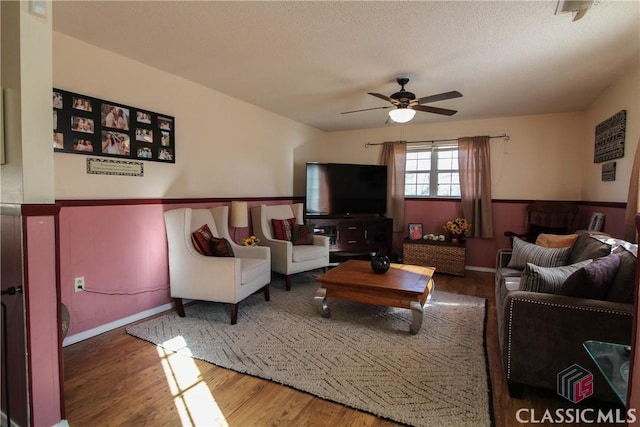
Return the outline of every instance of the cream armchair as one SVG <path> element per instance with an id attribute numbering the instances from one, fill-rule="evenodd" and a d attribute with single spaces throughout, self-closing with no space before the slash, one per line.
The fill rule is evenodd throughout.
<path id="1" fill-rule="evenodd" d="M 303 224 L 303 203 L 285 205 L 262 205 L 251 208 L 253 232 L 260 240 L 260 245 L 268 246 L 271 250 L 271 270 L 286 276 L 286 288 L 288 292 L 291 288 L 290 275 L 319 268 L 327 268 L 329 264 L 329 239 L 325 236 L 313 235 L 313 245 L 294 245 L 289 241 L 274 239 L 272 219 L 284 219 L 295 218 L 296 224 Z"/>
<path id="2" fill-rule="evenodd" d="M 270 264 L 270 250 L 266 247 L 246 247 L 235 244 L 229 236 L 228 229 L 228 207 L 224 206 L 208 209 L 181 208 L 164 212 L 169 254 L 170 291 L 180 317 L 185 317 L 182 298 L 211 301 L 231 304 L 231 324 L 236 324 L 237 318 L 238 303 L 254 293 L 263 291 L 265 300 L 269 302 Z M 231 244 L 235 257 L 216 257 L 201 255 L 195 248 L 191 239 L 192 233 L 206 223 L 214 236 L 226 238 Z"/>

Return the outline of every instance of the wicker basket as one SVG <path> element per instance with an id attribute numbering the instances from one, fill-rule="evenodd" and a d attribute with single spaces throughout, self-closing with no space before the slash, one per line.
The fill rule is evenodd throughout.
<path id="1" fill-rule="evenodd" d="M 421 241 L 406 241 L 403 245 L 403 256 L 405 264 L 410 264 L 435 267 L 436 272 L 464 276 L 466 249 L 464 244 L 453 244 L 446 242 L 439 242 L 425 240 Z"/>

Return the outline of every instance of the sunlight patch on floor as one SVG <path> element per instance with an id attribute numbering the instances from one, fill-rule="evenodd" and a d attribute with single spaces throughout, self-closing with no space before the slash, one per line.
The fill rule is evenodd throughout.
<path id="1" fill-rule="evenodd" d="M 175 351 L 168 351 L 158 345 L 157 349 L 170 389 L 174 397 L 174 401 L 182 422 L 182 426 L 203 426 L 228 427 L 228 424 L 205 382 L 203 381 L 195 362 L 190 356 L 191 352 L 182 337 L 177 337 L 168 342 L 162 344 Z"/>

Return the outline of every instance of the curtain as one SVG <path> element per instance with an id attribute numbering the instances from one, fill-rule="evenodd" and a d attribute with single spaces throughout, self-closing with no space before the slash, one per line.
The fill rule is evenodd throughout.
<path id="1" fill-rule="evenodd" d="M 637 242 L 635 222 L 635 216 L 637 212 L 640 212 L 640 199 L 639 194 L 640 188 L 639 184 L 640 180 L 640 138 L 636 149 L 630 181 L 625 216 L 624 239 L 630 242 Z"/>
<path id="2" fill-rule="evenodd" d="M 387 217 L 393 218 L 393 230 L 395 233 L 404 232 L 404 202 L 405 180 L 406 156 L 407 145 L 406 141 L 398 141 L 394 142 L 384 142 L 380 157 L 380 164 L 387 166 L 388 176 Z"/>
<path id="3" fill-rule="evenodd" d="M 493 238 L 493 233 L 490 158 L 490 138 L 486 135 L 476 137 L 466 137 L 458 139 L 458 154 L 462 211 L 464 216 L 472 225 L 470 237 Z"/>

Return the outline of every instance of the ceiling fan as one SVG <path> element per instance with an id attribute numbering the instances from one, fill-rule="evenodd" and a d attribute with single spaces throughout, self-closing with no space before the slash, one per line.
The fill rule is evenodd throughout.
<path id="1" fill-rule="evenodd" d="M 404 86 L 409 82 L 409 78 L 397 78 L 397 82 L 401 86 L 401 90 L 389 96 L 377 93 L 368 93 L 368 94 L 389 102 L 393 105 L 344 112 L 340 114 L 344 114 L 381 109 L 395 108 L 388 113 L 390 117 L 394 122 L 403 123 L 410 121 L 414 116 L 416 111 L 419 111 L 450 116 L 455 115 L 457 111 L 453 110 L 423 105 L 422 104 L 462 97 L 463 95 L 457 91 L 452 91 L 420 98 L 416 99 L 416 95 L 405 90 Z"/>

